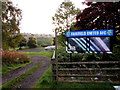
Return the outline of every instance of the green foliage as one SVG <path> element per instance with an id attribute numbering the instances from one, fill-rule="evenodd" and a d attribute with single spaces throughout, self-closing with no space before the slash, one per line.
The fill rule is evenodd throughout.
<path id="1" fill-rule="evenodd" d="M 18 34 L 20 33 L 19 24 L 22 16 L 21 15 L 21 10 L 14 6 L 13 7 L 13 3 L 8 1 L 6 2 L 2 2 L 2 19 L 1 17 L 2 25 L 2 47 L 4 50 L 8 50 L 10 47 L 13 48 L 17 47 L 19 42 L 19 36 Z"/>
<path id="2" fill-rule="evenodd" d="M 92 61 L 90 60 L 95 61 L 119 61 L 120 57 L 120 52 L 119 54 L 120 50 L 120 45 L 116 45 L 113 47 L 113 51 L 112 54 L 104 54 L 106 53 L 102 54 L 84 54 L 82 61 Z"/>
<path id="3" fill-rule="evenodd" d="M 118 46 L 115 46 L 113 50 L 113 54 L 104 54 L 106 53 L 102 54 L 88 53 L 73 53 L 69 54 L 71 53 L 66 53 L 65 48 L 61 48 L 57 50 L 57 61 L 60 62 L 85 62 L 100 61 L 119 61 L 120 59 L 120 52 L 119 54 L 120 50 L 120 45 L 116 45 Z M 97 67 L 102 68 L 106 66 L 107 68 L 111 67 L 112 69 L 114 67 L 119 68 L 119 65 L 117 64 L 112 65 L 108 64 L 104 65 L 100 64 L 99 65 L 95 65 L 95 67 Z M 65 67 L 69 68 L 67 67 L 72 68 L 75 67 L 73 68 L 78 67 L 92 67 L 92 65 L 81 65 L 83 66 L 75 65 L 64 65 L 62 66 L 62 65 L 58 67 L 62 67 L 67 68 Z M 118 71 L 117 73 L 119 73 Z"/>
<path id="4" fill-rule="evenodd" d="M 52 41 L 52 37 L 38 37 L 37 40 L 38 45 L 43 47 L 50 46 L 51 46 Z"/>
<path id="5" fill-rule="evenodd" d="M 85 61 L 81 59 L 84 59 L 82 58 L 86 59 L 86 58 L 85 54 L 75 53 L 71 53 L 73 54 L 66 53 L 66 48 L 64 47 L 60 48 L 57 50 L 57 58 L 59 62 L 74 62 Z"/>
<path id="6" fill-rule="evenodd" d="M 65 40 L 65 31 L 71 30 L 70 29 L 72 25 L 75 21 L 76 15 L 81 12 L 80 11 L 77 7 L 76 9 L 74 5 L 71 1 L 65 1 L 61 3 L 60 6 L 53 17 L 52 16 L 53 24 L 55 24 L 56 27 L 55 28 L 56 31 L 59 36 L 58 37 L 58 43 L 63 46 L 67 45 L 65 43 L 66 38 Z"/>
<path id="7" fill-rule="evenodd" d="M 119 60 L 120 62 L 120 45 L 116 45 L 115 47 L 114 45 L 113 52 L 113 56 L 115 57 L 111 57 L 115 60 Z"/>
<path id="8" fill-rule="evenodd" d="M 60 44 L 62 46 L 66 46 L 66 41 L 65 32 L 63 32 L 59 35 L 58 36 L 58 41 L 57 39 L 58 44 Z"/>
<path id="9" fill-rule="evenodd" d="M 63 48 L 59 48 L 57 51 L 57 60 L 60 62 L 65 62 L 70 61 L 70 54 L 66 53 L 65 48 L 66 47 L 61 47 Z"/>
<path id="10" fill-rule="evenodd" d="M 23 49 L 20 47 L 26 46 L 27 45 L 27 41 L 24 37 L 23 35 L 19 35 L 21 36 L 20 41 L 18 47 L 19 45 L 19 49 Z"/>
<path id="11" fill-rule="evenodd" d="M 83 55 L 81 61 L 87 61 L 85 62 L 90 61 L 98 61 L 102 60 L 102 54 L 98 54 L 90 53 L 86 53 L 84 54 Z"/>
<path id="12" fill-rule="evenodd" d="M 54 29 L 58 32 L 57 33 L 61 34 L 60 33 L 65 31 L 66 30 L 70 29 L 71 25 L 74 21 L 76 16 L 78 13 L 79 12 L 81 11 L 77 8 L 76 9 L 74 5 L 70 0 L 69 2 L 65 1 L 61 3 L 58 9 L 55 14 L 52 18 L 53 22 L 54 25 L 55 23 L 56 29 Z"/>
<path id="13" fill-rule="evenodd" d="M 29 48 L 35 48 L 39 45 L 37 45 L 37 40 L 34 36 L 30 36 L 27 44 Z"/>
<path id="14" fill-rule="evenodd" d="M 58 61 L 63 62 L 67 62 L 72 61 L 70 62 L 74 61 L 75 62 L 84 61 L 88 62 L 86 61 L 119 61 L 120 55 L 119 51 L 120 53 L 120 45 L 116 45 L 115 47 L 114 45 L 113 52 L 112 54 L 104 54 L 106 53 L 102 54 L 88 53 L 73 53 L 72 52 L 71 57 L 69 53 L 66 53 L 66 51 L 65 47 L 58 49 L 57 53 L 57 57 Z"/>

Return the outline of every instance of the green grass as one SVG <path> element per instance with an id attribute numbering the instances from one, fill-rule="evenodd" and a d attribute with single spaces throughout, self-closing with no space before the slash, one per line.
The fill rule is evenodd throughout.
<path id="1" fill-rule="evenodd" d="M 53 83 L 52 80 L 52 72 L 51 67 L 47 70 L 46 71 L 43 76 L 39 79 L 34 88 L 50 88 L 51 84 Z"/>
<path id="2" fill-rule="evenodd" d="M 22 48 L 21 50 L 26 50 L 31 48 L 28 47 L 24 47 L 26 48 Z M 18 49 L 20 48 L 16 49 L 16 50 L 20 50 Z"/>
<path id="3" fill-rule="evenodd" d="M 24 47 L 26 48 L 22 48 L 21 50 L 33 49 L 44 49 L 44 47 L 40 47 L 34 48 Z M 18 50 L 19 50 L 19 49 L 15 49 Z"/>
<path id="4" fill-rule="evenodd" d="M 14 48 L 16 49 L 11 48 L 8 50 L 13 51 L 20 49 L 18 48 Z"/>
<path id="5" fill-rule="evenodd" d="M 39 47 L 33 48 L 25 47 L 20 50 L 22 50 L 35 49 L 45 49 L 45 47 Z M 8 50 L 12 51 L 19 51 L 19 47 L 15 48 L 16 49 L 11 48 Z"/>
<path id="6" fill-rule="evenodd" d="M 45 47 L 37 47 L 39 48 L 34 48 L 37 49 L 45 49 Z"/>
<path id="7" fill-rule="evenodd" d="M 11 48 L 8 50 L 12 51 L 18 51 L 19 49 L 19 47 L 15 48 L 16 49 Z M 20 50 L 23 50 L 30 49 L 28 48 L 30 47 L 25 47 Z"/>
<path id="8" fill-rule="evenodd" d="M 34 55 L 45 56 L 49 58 L 51 58 L 53 54 L 53 50 L 49 51 L 45 51 L 39 52 L 27 52 L 29 56 L 30 55 Z"/>
<path id="9" fill-rule="evenodd" d="M 21 48 L 21 50 L 34 49 L 44 49 L 44 47 L 37 48 L 39 47 L 35 48 L 23 47 L 25 48 Z M 11 48 L 8 50 L 13 51 L 15 51 L 13 50 L 19 51 L 19 47 L 15 48 L 16 49 Z"/>
<path id="10" fill-rule="evenodd" d="M 44 62 L 42 62 L 42 63 L 35 66 L 21 75 L 22 76 L 19 76 L 12 80 L 8 82 L 3 85 L 2 84 L 2 88 L 14 88 L 17 84 L 18 86 L 20 82 L 30 75 L 40 67 Z"/>
<path id="11" fill-rule="evenodd" d="M 1 70 L 0 74 L 4 74 L 9 72 L 10 71 L 14 70 L 18 68 L 23 67 L 31 63 L 31 59 L 29 62 L 25 63 L 13 64 L 9 64 L 5 65 L 7 64 L 2 65 L 2 72 Z"/>
<path id="12" fill-rule="evenodd" d="M 52 79 L 52 68 L 50 67 L 38 81 L 35 86 L 34 88 L 79 88 L 87 90 L 97 90 L 95 89 L 104 90 L 113 90 L 115 89 L 111 86 L 113 85 L 107 84 L 109 83 L 99 84 L 87 84 L 73 83 L 60 83 L 60 82 L 56 84 Z"/>

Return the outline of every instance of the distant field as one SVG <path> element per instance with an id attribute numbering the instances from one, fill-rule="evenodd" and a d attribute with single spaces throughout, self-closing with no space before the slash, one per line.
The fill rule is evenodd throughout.
<path id="1" fill-rule="evenodd" d="M 53 54 L 53 50 L 49 50 L 51 51 L 47 51 L 37 52 L 27 52 L 29 56 L 30 55 L 34 55 L 45 56 L 51 58 L 52 54 Z"/>

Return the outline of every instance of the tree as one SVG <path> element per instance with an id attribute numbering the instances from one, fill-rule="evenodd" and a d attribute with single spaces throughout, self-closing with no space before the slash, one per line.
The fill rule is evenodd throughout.
<path id="1" fill-rule="evenodd" d="M 64 1 L 64 3 L 63 1 L 61 5 L 60 3 L 60 6 L 53 17 L 52 18 L 54 26 L 55 24 L 55 29 L 58 35 L 63 35 L 64 32 L 68 30 L 70 30 L 71 25 L 75 22 L 75 18 L 78 13 L 80 13 L 80 11 L 77 7 L 76 9 L 74 5 L 71 1 Z M 65 41 L 63 38 L 61 42 L 63 42 L 64 45 Z"/>
<path id="2" fill-rule="evenodd" d="M 19 45 L 19 49 L 23 49 L 20 47 L 26 46 L 27 45 L 27 41 L 24 37 L 23 35 L 19 35 L 21 36 L 20 41 L 18 47 Z"/>
<path id="3" fill-rule="evenodd" d="M 81 14 L 77 15 L 76 20 L 77 21 L 75 26 L 77 27 L 77 30 L 97 30 L 104 29 L 102 30 L 107 29 L 114 29 L 116 33 L 116 35 L 120 33 L 120 7 L 119 9 L 120 5 L 120 2 L 95 2 L 97 3 L 89 2 L 84 3 L 87 4 L 89 7 L 83 10 L 83 12 Z M 88 1 L 90 0 L 86 0 Z"/>
<path id="4" fill-rule="evenodd" d="M 114 42 L 112 39 L 112 43 L 114 43 L 113 52 L 113 54 L 112 55 L 108 55 L 107 53 L 107 55 L 103 54 L 102 58 L 106 60 L 118 60 L 118 59 L 120 55 L 120 53 L 118 53 L 120 49 L 120 1 L 118 2 L 93 2 L 95 3 L 91 2 L 85 2 L 83 3 L 89 6 L 89 7 L 83 10 L 83 12 L 78 15 L 77 14 L 76 21 L 77 21 L 75 25 L 73 25 L 77 28 L 76 29 L 75 31 L 90 30 L 97 30 L 112 29 L 115 31 Z M 86 0 L 88 1 L 90 0 Z M 112 58 L 109 58 L 110 57 Z"/>
<path id="5" fill-rule="evenodd" d="M 14 49 L 19 46 L 20 42 L 22 38 L 21 34 L 18 33 L 18 34 L 13 35 L 13 37 L 8 39 L 11 41 L 7 41 L 9 46 L 9 47 Z"/>
<path id="6" fill-rule="evenodd" d="M 96 30 L 113 29 L 115 31 L 115 35 L 116 37 L 115 37 L 114 41 L 116 44 L 120 44 L 118 38 L 120 37 L 120 10 L 119 6 L 120 8 L 120 1 L 118 2 L 95 2 L 97 3 L 89 2 L 84 3 L 87 4 L 89 7 L 83 10 L 83 12 L 81 14 L 77 15 L 76 20 L 77 21 L 75 27 L 77 27 L 76 31 L 77 30 Z M 117 35 L 119 35 L 119 36 L 116 36 Z"/>
<path id="7" fill-rule="evenodd" d="M 52 18 L 53 22 L 53 24 L 55 24 L 58 34 L 59 33 L 63 32 L 69 29 L 72 23 L 75 22 L 75 18 L 79 11 L 80 13 L 80 11 L 78 8 L 76 9 L 72 2 L 68 1 L 70 2 L 65 1 L 63 2 L 62 3 L 55 14 Z"/>
<path id="8" fill-rule="evenodd" d="M 39 46 L 50 46 L 52 41 L 52 37 L 48 37 L 45 36 L 41 37 L 37 37 L 37 42 Z"/>
<path id="9" fill-rule="evenodd" d="M 65 32 L 63 32 L 59 35 L 58 36 L 58 41 L 57 39 L 58 44 L 60 44 L 62 46 L 66 46 L 66 41 Z"/>
<path id="10" fill-rule="evenodd" d="M 30 47 L 28 48 L 34 48 L 38 46 L 37 44 L 37 40 L 32 34 L 29 38 L 27 45 Z"/>
<path id="11" fill-rule="evenodd" d="M 21 10 L 14 6 L 12 2 L 6 1 L 7 2 L 2 2 L 2 19 L 1 17 L 2 25 L 2 48 L 5 49 L 9 49 L 11 47 L 12 48 L 16 48 L 14 47 L 18 46 L 18 42 L 19 44 L 18 39 L 18 34 L 20 33 L 19 24 L 22 17 L 21 14 Z"/>

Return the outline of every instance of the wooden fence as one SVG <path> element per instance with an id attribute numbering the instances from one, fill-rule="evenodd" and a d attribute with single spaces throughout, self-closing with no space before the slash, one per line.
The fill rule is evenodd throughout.
<path id="1" fill-rule="evenodd" d="M 76 83 L 74 82 L 83 83 L 104 83 L 108 82 L 114 84 L 120 84 L 120 61 L 99 61 L 83 62 L 59 62 L 56 60 L 55 59 L 55 55 L 54 53 L 52 60 L 52 68 L 54 81 L 55 80 L 59 82 L 72 82 Z"/>

